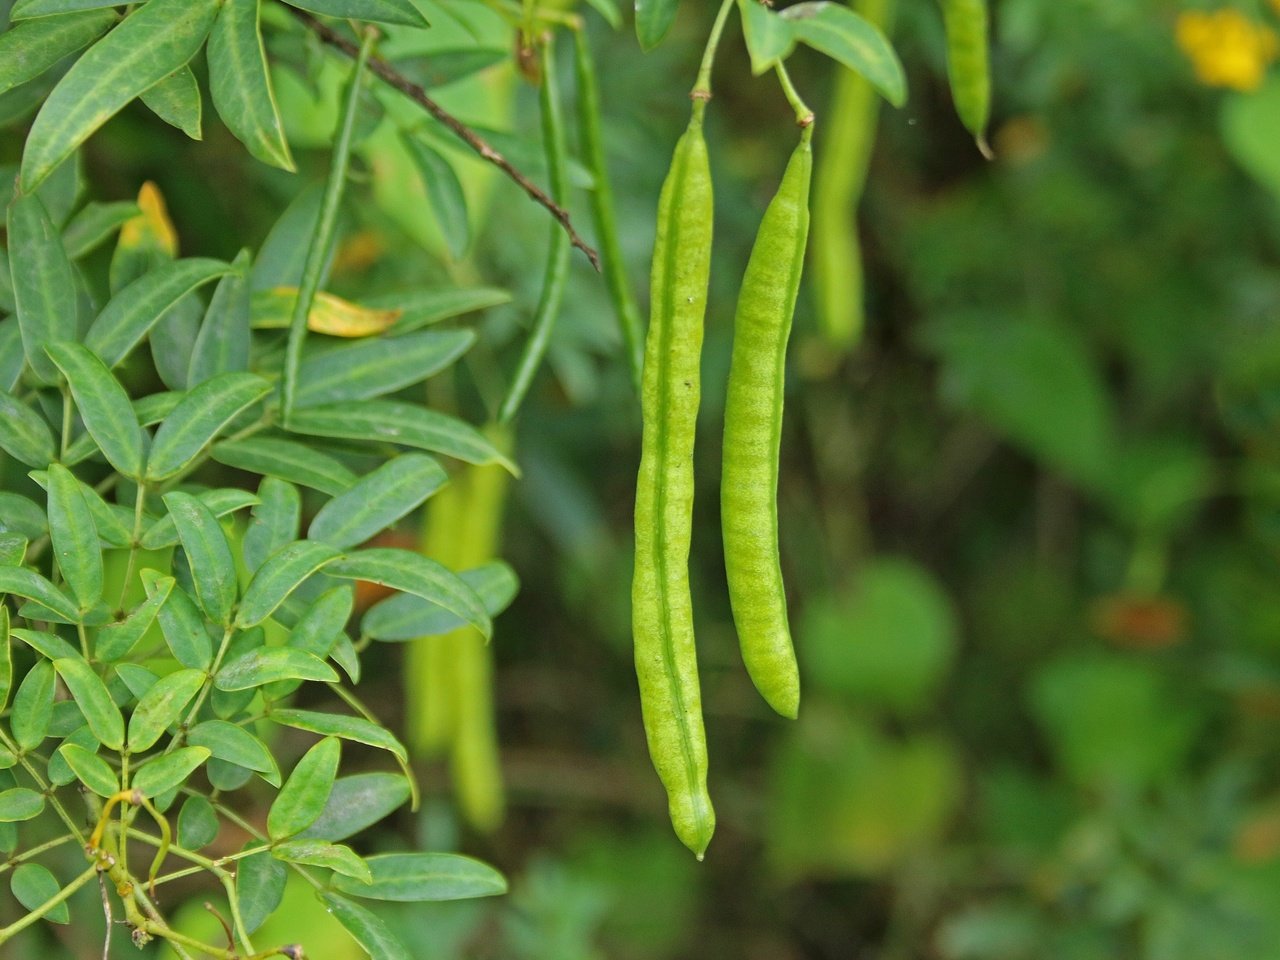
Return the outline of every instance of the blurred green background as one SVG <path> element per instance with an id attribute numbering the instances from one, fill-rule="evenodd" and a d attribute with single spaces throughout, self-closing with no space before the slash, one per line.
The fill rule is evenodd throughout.
<path id="1" fill-rule="evenodd" d="M 1267 960 L 1280 957 L 1280 83 L 1277 4 L 1141 0 L 993 0 L 994 162 L 984 161 L 954 115 L 946 85 L 942 23 L 935 0 L 902 0 L 893 38 L 907 68 L 911 98 L 903 110 L 884 109 L 859 226 L 866 261 L 868 330 L 853 352 L 839 356 L 820 338 L 805 290 L 793 340 L 779 497 L 783 561 L 805 691 L 799 721 L 781 721 L 758 699 L 740 665 L 725 592 L 718 523 L 719 432 L 737 285 L 757 223 L 794 142 L 790 111 L 771 77 L 752 79 L 737 27 L 730 27 L 708 122 L 717 193 L 717 236 L 706 340 L 692 575 L 718 832 L 702 865 L 669 832 L 661 788 L 647 759 L 630 657 L 631 502 L 639 445 L 638 412 L 603 284 L 578 255 L 549 359 L 520 420 L 516 448 L 526 476 L 512 491 L 502 547 L 524 584 L 495 637 L 497 720 L 508 799 L 507 821 L 491 836 L 468 831 L 454 812 L 446 769 L 423 766 L 427 802 L 417 815 L 402 811 L 363 838 L 364 852 L 416 843 L 478 854 L 509 874 L 514 891 L 502 900 L 386 911 L 423 960 L 661 960 L 665 958 L 1030 960 Z M 448 252 L 413 171 L 371 109 L 332 289 L 355 299 L 402 285 L 481 283 L 510 289 L 513 303 L 489 311 L 455 403 L 479 421 L 511 368 L 538 293 L 548 222 L 513 186 L 451 151 L 470 204 L 471 244 L 459 257 Z M 277 81 L 302 173 L 294 177 L 253 163 L 212 116 L 198 145 L 135 105 L 86 147 L 85 177 L 96 199 L 131 199 L 148 179 L 164 193 L 185 255 L 229 256 L 260 243 L 287 202 L 324 174 L 341 70 L 314 51 L 280 43 Z M 630 274 L 643 298 L 658 186 L 689 107 L 686 95 L 713 11 L 688 2 L 667 42 L 650 55 L 585 9 L 600 70 L 606 137 Z M 441 101 L 478 126 L 512 133 L 506 145 L 539 180 L 536 93 L 505 61 L 437 91 Z M 355 958 L 309 896 L 297 890 L 272 922 L 282 939 L 301 926 L 316 960 Z M 402 698 L 401 648 L 372 652 L 362 692 L 393 721 Z M 822 119 L 833 77 L 830 61 L 801 50 L 791 61 L 795 80 Z M 101 932 L 88 926 L 55 930 L 61 955 L 96 956 Z M 24 114 L 9 98 L 0 161 L 18 158 Z M 445 24 L 428 49 L 451 51 L 474 41 Z M 510 38 L 500 33 L 474 45 L 504 52 Z M 198 897 L 183 910 L 206 925 Z M 580 190 L 574 218 L 590 223 Z"/>

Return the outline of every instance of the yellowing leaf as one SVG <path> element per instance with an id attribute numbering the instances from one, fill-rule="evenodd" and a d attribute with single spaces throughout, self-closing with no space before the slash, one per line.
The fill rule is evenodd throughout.
<path id="1" fill-rule="evenodd" d="M 364 307 L 329 293 L 318 292 L 308 317 L 308 329 L 312 332 L 347 338 L 359 338 L 385 332 L 404 312 L 398 309 L 379 309 Z M 296 287 L 277 287 L 253 294 L 252 309 L 252 321 L 255 328 L 288 328 L 298 291 Z"/>
<path id="2" fill-rule="evenodd" d="M 150 247 L 160 249 L 172 257 L 176 257 L 178 252 L 178 237 L 172 222 L 169 217 L 164 199 L 158 187 L 152 181 L 146 181 L 140 189 L 137 202 L 140 209 L 140 214 L 126 221 L 120 231 L 119 247 L 128 250 Z"/>

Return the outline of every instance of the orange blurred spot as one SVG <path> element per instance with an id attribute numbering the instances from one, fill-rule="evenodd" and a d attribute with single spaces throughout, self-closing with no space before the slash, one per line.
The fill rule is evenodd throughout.
<path id="1" fill-rule="evenodd" d="M 1187 634 L 1189 614 L 1185 606 L 1174 598 L 1115 594 L 1095 601 L 1092 613 L 1093 630 L 1102 638 L 1122 648 L 1147 650 L 1161 649 L 1182 642 Z"/>

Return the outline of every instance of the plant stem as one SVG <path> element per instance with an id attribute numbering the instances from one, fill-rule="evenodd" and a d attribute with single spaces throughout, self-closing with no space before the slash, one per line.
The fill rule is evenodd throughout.
<path id="1" fill-rule="evenodd" d="M 696 101 L 705 101 L 711 99 L 711 75 L 718 46 L 728 19 L 729 13 L 736 0 L 723 0 L 720 7 L 708 38 L 695 84 L 690 95 Z"/>
<path id="2" fill-rule="evenodd" d="M 810 131 L 815 119 L 814 113 L 803 101 L 795 87 L 783 63 L 780 61 L 774 66 L 785 96 L 795 112 L 797 125 L 806 131 Z"/>
<path id="3" fill-rule="evenodd" d="M 0 945 L 44 916 L 51 910 L 66 900 L 98 874 L 97 864 L 91 866 L 51 898 L 9 926 L 0 929 Z"/>
<path id="4" fill-rule="evenodd" d="M 299 287 L 287 340 L 283 384 L 283 418 L 285 425 L 289 424 L 295 399 L 302 347 L 307 329 L 307 322 L 334 240 L 335 226 L 348 172 L 355 121 L 359 106 L 359 95 L 365 70 L 376 35 L 371 28 L 365 33 L 358 51 L 343 112 L 334 145 L 330 170 L 315 232 L 312 237 Z"/>

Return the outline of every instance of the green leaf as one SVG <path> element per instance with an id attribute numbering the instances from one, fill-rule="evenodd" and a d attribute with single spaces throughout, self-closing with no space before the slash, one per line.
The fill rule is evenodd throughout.
<path id="1" fill-rule="evenodd" d="M 22 160 L 21 181 L 23 191 L 31 191 L 96 130 L 133 99 L 188 62 L 202 46 L 220 6 L 220 0 L 149 0 L 80 57 L 47 97 L 28 134 Z"/>
<path id="2" fill-rule="evenodd" d="M 519 476 L 519 469 L 477 429 L 458 419 L 418 405 L 399 401 L 374 399 L 362 401 L 318 406 L 295 412 L 287 428 L 292 432 L 316 436 L 384 443 L 388 442 L 439 453 L 473 464 L 500 464 L 515 476 Z"/>
<path id="3" fill-rule="evenodd" d="M 363 300 L 369 308 L 400 311 L 400 316 L 388 331 L 389 335 L 401 335 L 458 316 L 512 302 L 510 291 L 494 288 L 473 288 L 444 290 L 432 289 L 382 295 Z"/>
<path id="4" fill-rule="evenodd" d="M 49 581 L 41 575 L 24 568 L 14 567 L 0 567 L 0 594 L 10 593 L 31 600 L 41 604 L 71 623 L 79 622 L 78 609 Z"/>
<path id="5" fill-rule="evenodd" d="M 51 663 L 46 660 L 39 660 L 26 675 L 16 691 L 10 716 L 10 728 L 16 743 L 22 751 L 28 752 L 36 748 L 47 736 L 52 716 L 55 682 L 55 672 Z"/>
<path id="6" fill-rule="evenodd" d="M 159 607 L 157 615 L 167 644 L 176 659 L 186 667 L 207 670 L 213 660 L 213 641 L 206 627 L 206 622 L 190 596 L 180 587 L 169 584 L 166 588 L 165 581 L 173 581 L 172 577 L 163 577 L 154 570 L 144 569 L 140 574 L 149 599 L 164 590 L 169 590 L 168 600 Z"/>
<path id="7" fill-rule="evenodd" d="M 243 249 L 232 263 L 234 270 L 219 281 L 203 318 L 190 360 L 187 379 L 190 384 L 200 384 L 218 374 L 245 371 L 249 366 L 251 333 L 250 328 L 250 299 L 248 286 L 249 252 Z"/>
<path id="8" fill-rule="evenodd" d="M 63 231 L 62 239 L 67 256 L 72 260 L 76 260 L 92 252 L 119 230 L 125 223 L 141 213 L 136 202 L 128 201 L 108 202 L 104 203 L 94 201 L 87 204 L 73 216 Z"/>
<path id="9" fill-rule="evenodd" d="M 21 342 L 21 331 L 16 317 L 0 318 L 0 391 L 13 391 L 21 377 L 25 364 L 25 354 Z M 7 282 L 9 267 L 7 256 L 0 250 L 0 299 L 2 301 Z M 12 304 L 0 306 L 0 309 L 12 308 Z"/>
<path id="10" fill-rule="evenodd" d="M 668 31 L 675 17 L 680 0 L 635 0 L 635 21 L 637 37 L 642 48 L 647 52 L 659 44 Z"/>
<path id="11" fill-rule="evenodd" d="M 315 353 L 303 360 L 299 368 L 296 404 L 297 409 L 352 400 L 360 400 L 395 391 L 424 380 L 450 365 L 469 349 L 476 339 L 471 330 L 423 331 L 402 336 L 361 340 Z"/>
<path id="12" fill-rule="evenodd" d="M 287 641 L 288 645 L 323 657 L 329 655 L 337 639 L 343 635 L 354 606 L 354 591 L 351 584 L 342 584 L 326 591 L 314 599 L 294 624 Z"/>
<path id="13" fill-rule="evenodd" d="M 58 751 L 78 779 L 93 792 L 102 797 L 110 797 L 120 790 L 118 777 L 109 765 L 93 751 L 74 743 L 64 743 Z"/>
<path id="14" fill-rule="evenodd" d="M 237 594 L 237 575 L 230 547 L 218 520 L 205 504 L 190 494 L 174 491 L 162 497 L 176 525 L 179 537 L 189 562 L 198 602 L 209 618 L 218 624 L 228 624 Z"/>
<path id="15" fill-rule="evenodd" d="M 43 510 L 28 498 L 5 491 L 0 491 L 0 532 L 15 533 L 23 536 L 32 541 L 44 535 L 47 530 L 47 520 Z"/>
<path id="16" fill-rule="evenodd" d="M 207 747 L 215 758 L 260 773 L 267 782 L 278 788 L 281 782 L 280 772 L 270 751 L 259 739 L 239 725 L 222 720 L 213 719 L 202 722 L 189 731 L 187 741 L 190 745 Z"/>
<path id="17" fill-rule="evenodd" d="M 226 0 L 210 36 L 207 51 L 210 79 L 210 89 L 214 105 L 230 132 L 260 161 L 292 172 L 296 169 L 283 128 L 272 85 L 259 24 L 260 0 Z"/>
<path id="18" fill-rule="evenodd" d="M 355 482 L 355 475 L 339 461 L 330 456 L 303 444 L 280 438 L 257 436 L 235 441 L 225 441 L 215 444 L 212 450 L 212 458 L 222 464 L 261 475 L 268 475 L 331 495 L 341 494 Z"/>
<path id="19" fill-rule="evenodd" d="M 27 788 L 19 787 L 0 791 L 0 822 L 16 822 L 30 820 L 42 813 L 45 805 L 45 800 L 42 794 Z"/>
<path id="20" fill-rule="evenodd" d="M 140 699 L 159 679 L 157 675 L 150 670 L 137 664 L 127 663 L 116 664 L 114 669 L 118 679 L 123 683 L 133 698 Z"/>
<path id="21" fill-rule="evenodd" d="M 905 103 L 907 95 L 906 77 L 900 61 L 892 46 L 881 31 L 866 19 L 842 4 L 820 0 L 792 5 L 784 10 L 781 16 L 790 22 L 798 40 L 836 60 L 861 75 L 893 105 L 899 107 Z"/>
<path id="22" fill-rule="evenodd" d="M 316 184 L 299 192 L 272 227 L 258 252 L 250 277 L 251 291 L 257 292 L 279 287 L 299 287 L 310 240 L 317 230 L 324 194 L 322 185 Z M 339 224 L 334 233 L 339 235 L 343 232 L 340 209 Z M 322 286 L 327 269 L 321 276 Z"/>
<path id="23" fill-rule="evenodd" d="M 71 12 L 119 6 L 119 3 L 112 0 L 16 0 L 10 13 L 10 19 L 14 21 L 45 16 L 65 14 Z"/>
<path id="24" fill-rule="evenodd" d="M 352 936 L 364 951 L 375 960 L 412 960 L 411 954 L 404 945 L 381 919 L 366 909 L 336 894 L 325 891 L 319 894 L 333 915 Z"/>
<path id="25" fill-rule="evenodd" d="M 90 514 L 100 542 L 109 547 L 126 549 L 132 544 L 133 511 L 118 504 L 109 504 L 90 486 L 77 478 L 77 484 Z"/>
<path id="26" fill-rule="evenodd" d="M 1233 93 L 1224 100 L 1221 113 L 1222 142 L 1235 161 L 1276 196 L 1280 198 L 1280 158 L 1272 147 L 1280 135 L 1280 80 L 1274 76 L 1257 90 L 1246 93 Z"/>
<path id="27" fill-rule="evenodd" d="M 267 817 L 268 834 L 274 842 L 294 836 L 312 824 L 323 809 L 333 787 L 341 755 L 341 742 L 334 738 L 326 738 L 314 745 L 299 761 L 272 804 Z"/>
<path id="28" fill-rule="evenodd" d="M 184 65 L 140 94 L 143 103 L 160 119 L 185 133 L 190 139 L 198 141 L 202 139 L 202 121 L 203 103 L 198 83 L 194 74 L 188 66 Z"/>
<path id="29" fill-rule="evenodd" d="M 34 911 L 58 895 L 62 887 L 50 870 L 41 864 L 28 862 L 17 866 L 11 878 L 11 890 L 16 900 L 28 911 Z M 70 915 L 67 903 L 63 902 L 44 914 L 44 919 L 54 923 L 65 924 L 70 923 Z"/>
<path id="30" fill-rule="evenodd" d="M 61 464 L 53 463 L 48 469 L 48 515 L 52 548 L 60 573 L 79 603 L 80 610 L 86 611 L 101 599 L 104 585 L 103 564 L 97 529 L 79 481 Z"/>
<path id="31" fill-rule="evenodd" d="M 393 458 L 360 480 L 347 491 L 330 501 L 317 513 L 308 530 L 309 538 L 327 543 L 341 549 L 358 546 L 405 516 L 443 486 L 448 480 L 447 474 L 435 460 L 425 455 L 410 453 Z"/>
<path id="32" fill-rule="evenodd" d="M 236 891 L 240 901 L 241 912 L 246 930 L 251 933 L 258 929 L 265 920 L 276 911 L 284 895 L 288 874 L 287 866 L 271 857 L 269 847 L 261 846 L 261 852 L 239 859 L 236 872 Z M 257 843 L 252 842 L 244 848 L 248 849 Z"/>
<path id="33" fill-rule="evenodd" d="M 349 847 L 313 839 L 296 839 L 277 844 L 272 848 L 273 856 L 280 860 L 332 870 L 341 877 L 352 878 L 352 886 L 358 886 L 361 881 L 367 882 L 371 880 L 370 871 L 363 860 Z"/>
<path id="34" fill-rule="evenodd" d="M 379 641 L 408 641 L 422 637 L 443 635 L 466 625 L 463 619 L 434 603 L 410 594 L 397 594 L 372 605 L 361 620 L 361 631 Z M 494 561 L 461 573 L 458 577 L 476 592 L 490 617 L 495 617 L 509 605 L 518 591 L 519 581 L 514 571 L 502 561 Z"/>
<path id="35" fill-rule="evenodd" d="M 321 15 L 419 27 L 431 26 L 411 0 L 285 0 L 292 6 Z"/>
<path id="36" fill-rule="evenodd" d="M 162 382 L 172 390 L 185 390 L 191 385 L 187 378 L 191 359 L 199 332 L 204 307 L 198 296 L 188 293 L 163 315 L 150 331 L 148 347 L 156 370 Z"/>
<path id="37" fill-rule="evenodd" d="M 131 752 L 140 753 L 150 749 L 170 727 L 178 721 L 183 711 L 202 686 L 206 678 L 204 671 L 193 669 L 182 669 L 161 678 L 141 697 L 129 720 L 128 727 L 128 741 Z"/>
<path id="38" fill-rule="evenodd" d="M 370 581 L 424 598 L 458 615 L 481 631 L 487 639 L 491 636 L 492 624 L 479 597 L 456 575 L 440 564 L 415 552 L 393 548 L 374 548 L 356 552 L 330 564 L 325 571 L 330 575 L 341 578 Z"/>
<path id="39" fill-rule="evenodd" d="M 205 258 L 187 258 L 164 264 L 132 281 L 111 300 L 90 326 L 84 342 L 110 367 L 118 365 L 162 318 L 190 293 L 210 281 L 233 272 L 236 268 L 223 261 Z"/>
<path id="40" fill-rule="evenodd" d="M 107 625 L 100 630 L 94 643 L 94 655 L 99 661 L 110 662 L 124 658 L 152 626 L 159 611 L 167 600 L 176 581 L 173 577 L 163 576 L 153 581 L 153 591 L 122 621 Z"/>
<path id="41" fill-rule="evenodd" d="M 269 556 L 285 545 L 296 540 L 299 534 L 301 507 L 300 493 L 292 484 L 273 476 L 264 476 L 258 487 L 258 505 L 251 511 L 251 519 L 242 539 L 242 554 L 246 568 L 250 571 L 257 571 Z"/>
<path id="42" fill-rule="evenodd" d="M 251 492 L 236 488 L 218 488 L 199 492 L 195 497 L 216 517 L 220 518 L 257 504 L 259 499 Z M 156 550 L 176 544 L 179 540 L 176 525 L 171 515 L 167 515 L 156 520 L 144 533 L 141 539 L 141 546 L 148 550 Z"/>
<path id="43" fill-rule="evenodd" d="M 147 463 L 147 479 L 154 481 L 167 479 L 190 465 L 200 453 L 239 414 L 271 391 L 271 384 L 257 375 L 243 372 L 220 374 L 192 388 L 156 432 Z"/>
<path id="44" fill-rule="evenodd" d="M 164 794 L 183 783 L 202 764 L 210 757 L 210 751 L 203 747 L 187 746 L 151 760 L 141 766 L 132 777 L 131 787 L 141 791 L 146 796 L 153 799 Z"/>
<path id="45" fill-rule="evenodd" d="M 76 658 L 80 656 L 78 651 L 65 640 L 53 633 L 19 628 L 13 628 L 12 634 L 42 656 L 51 661 L 63 658 Z"/>
<path id="46" fill-rule="evenodd" d="M 744 36 L 751 61 L 753 75 L 761 75 L 786 59 L 794 49 L 796 38 L 791 22 L 757 0 L 738 0 L 742 15 Z"/>
<path id="47" fill-rule="evenodd" d="M 292 679 L 337 682 L 339 678 L 336 672 L 322 660 L 312 654 L 291 647 L 268 647 L 247 653 L 224 665 L 214 679 L 215 686 L 221 690 L 229 691 L 246 690 L 279 680 Z"/>
<path id="48" fill-rule="evenodd" d="M 126 476 L 135 479 L 141 478 L 144 437 L 125 390 L 98 356 L 79 344 L 61 342 L 47 345 L 46 351 L 67 379 L 78 409 L 88 431 L 111 465 Z"/>
<path id="49" fill-rule="evenodd" d="M 124 722 L 121 714 L 102 681 L 83 658 L 60 658 L 53 662 L 54 667 L 72 695 L 95 736 L 104 746 L 114 751 L 120 751 L 124 742 Z"/>
<path id="50" fill-rule="evenodd" d="M 211 803 L 203 796 L 196 795 L 186 798 L 177 818 L 177 842 L 187 850 L 199 850 L 214 842 L 219 832 L 219 823 L 217 814 Z"/>
<path id="51" fill-rule="evenodd" d="M 83 13 L 17 24 L 0 35 L 0 94 L 40 75 L 64 58 L 89 44 L 109 28 L 117 20 L 113 11 Z"/>
<path id="52" fill-rule="evenodd" d="M 7 533 L 0 533 L 0 566 L 21 566 L 24 562 L 29 541 L 26 537 L 19 534 Z"/>
<path id="53" fill-rule="evenodd" d="M 403 140 L 422 180 L 429 204 L 454 259 L 461 258 L 470 244 L 470 229 L 465 196 L 460 180 L 452 164 L 437 151 L 417 137 L 405 136 Z"/>
<path id="54" fill-rule="evenodd" d="M 410 902 L 456 900 L 499 895 L 507 892 L 507 883 L 502 874 L 489 865 L 470 857 L 445 853 L 401 853 L 379 855 L 367 858 L 366 863 L 372 878 L 370 883 L 351 882 L 343 877 L 335 877 L 332 886 L 340 892 L 373 899 Z"/>
<path id="55" fill-rule="evenodd" d="M 310 576 L 339 555 L 338 551 L 322 543 L 307 541 L 296 541 L 285 546 L 272 555 L 258 570 L 247 588 L 237 615 L 236 624 L 242 628 L 254 626 L 267 619 L 286 598 Z"/>
<path id="56" fill-rule="evenodd" d="M 339 841 L 358 833 L 389 815 L 408 801 L 412 792 L 404 775 L 382 772 L 353 775 L 337 779 L 324 809 L 314 823 L 298 836 L 305 838 Z"/>
<path id="57" fill-rule="evenodd" d="M 316 733 L 328 737 L 338 737 L 386 750 L 401 760 L 407 760 L 408 756 L 405 748 L 391 732 L 377 724 L 359 717 L 323 713 L 315 711 L 286 708 L 276 708 L 269 715 L 270 719 L 283 725 Z"/>
<path id="58" fill-rule="evenodd" d="M 53 434 L 46 421 L 29 406 L 19 401 L 9 393 L 0 393 L 0 448 L 22 463 L 40 469 L 46 467 L 56 456 Z"/>
<path id="59" fill-rule="evenodd" d="M 76 277 L 56 228 L 40 198 L 32 193 L 17 197 L 9 206 L 7 218 L 8 246 L 17 320 L 27 363 L 41 383 L 51 383 L 56 379 L 57 371 L 44 351 L 45 345 L 59 341 L 74 341 L 79 335 Z"/>

